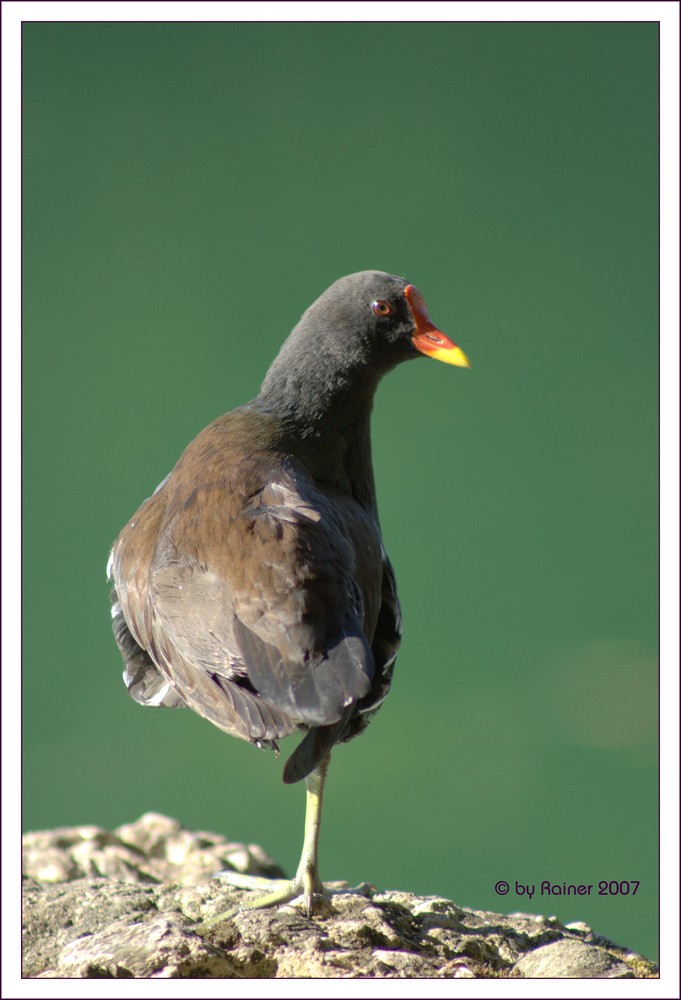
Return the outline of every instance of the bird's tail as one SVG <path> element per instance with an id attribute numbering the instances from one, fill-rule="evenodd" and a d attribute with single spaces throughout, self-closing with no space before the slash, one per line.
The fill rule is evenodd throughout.
<path id="1" fill-rule="evenodd" d="M 283 781 L 288 784 L 297 782 L 305 778 L 315 769 L 336 743 L 340 741 L 356 706 L 352 704 L 344 713 L 341 719 L 331 725 L 311 728 L 286 762 L 283 772 Z"/>

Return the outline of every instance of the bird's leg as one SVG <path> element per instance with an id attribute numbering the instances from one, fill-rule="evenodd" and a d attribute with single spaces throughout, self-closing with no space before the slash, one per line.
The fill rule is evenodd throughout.
<path id="1" fill-rule="evenodd" d="M 318 846 L 321 823 L 323 793 L 331 754 L 327 754 L 306 780 L 306 809 L 303 847 L 299 864 L 293 884 L 302 886 L 308 918 L 311 914 L 314 892 L 320 893 L 324 890 L 318 874 Z"/>
<path id="2" fill-rule="evenodd" d="M 277 880 L 279 888 L 263 896 L 244 902 L 202 923 L 200 929 L 205 929 L 232 917 L 237 913 L 244 910 L 267 908 L 288 902 L 302 895 L 305 902 L 308 918 L 311 914 L 314 894 L 323 892 L 323 888 L 318 872 L 318 844 L 321 821 L 323 793 L 330 757 L 328 753 L 306 779 L 306 806 L 304 840 L 301 857 L 296 874 L 292 880 L 285 882 Z"/>

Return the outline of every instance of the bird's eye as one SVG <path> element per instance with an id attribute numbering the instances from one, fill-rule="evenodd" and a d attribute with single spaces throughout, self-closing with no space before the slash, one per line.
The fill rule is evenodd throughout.
<path id="1" fill-rule="evenodd" d="M 388 315 L 392 311 L 391 307 L 387 301 L 383 300 L 375 300 L 372 304 L 372 309 L 377 315 L 384 316 Z"/>

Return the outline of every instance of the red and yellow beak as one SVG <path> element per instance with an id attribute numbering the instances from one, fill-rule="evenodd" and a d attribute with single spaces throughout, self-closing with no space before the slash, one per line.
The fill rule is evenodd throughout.
<path id="1" fill-rule="evenodd" d="M 461 367 L 470 368 L 470 363 L 464 352 L 444 334 L 432 324 L 424 298 L 418 289 L 410 284 L 405 287 L 405 295 L 414 319 L 415 331 L 412 342 L 420 352 L 439 361 Z"/>

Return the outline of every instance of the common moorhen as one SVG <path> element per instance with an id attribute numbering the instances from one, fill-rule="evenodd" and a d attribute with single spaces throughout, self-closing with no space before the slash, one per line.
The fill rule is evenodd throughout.
<path id="1" fill-rule="evenodd" d="M 388 694 L 402 628 L 394 573 L 383 547 L 378 517 L 370 445 L 370 411 L 379 379 L 398 363 L 424 355 L 458 366 L 470 367 L 464 352 L 432 324 L 421 292 L 401 278 L 380 271 L 364 271 L 338 279 L 307 311 L 281 348 L 256 398 L 214 421 L 189 444 L 172 471 L 134 515 L 113 544 L 107 575 L 113 580 L 112 609 L 114 635 L 125 661 L 124 680 L 133 699 L 146 706 L 187 706 L 231 735 L 278 752 L 277 741 L 298 730 L 306 734 L 284 766 L 284 782 L 307 781 L 305 838 L 295 879 L 241 908 L 272 906 L 303 895 L 310 914 L 314 892 L 321 892 L 317 855 L 323 789 L 331 748 L 360 734 Z"/>

